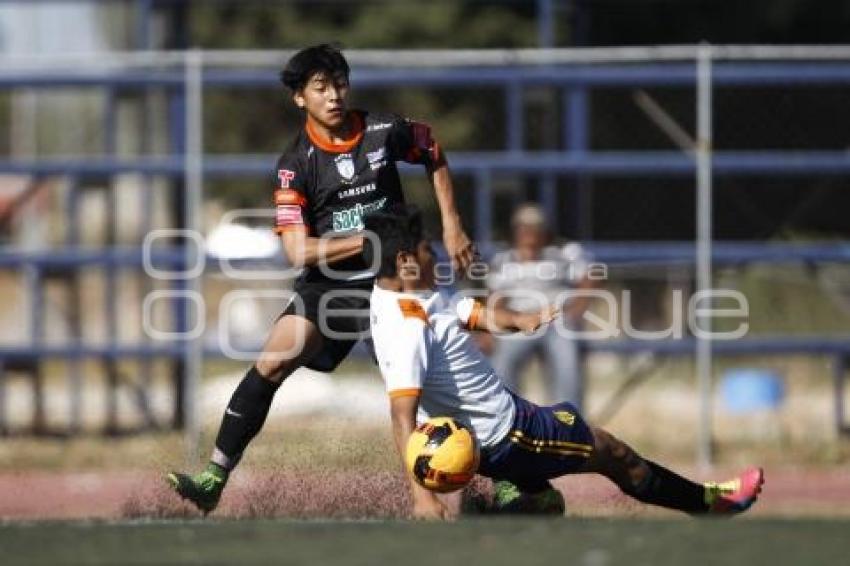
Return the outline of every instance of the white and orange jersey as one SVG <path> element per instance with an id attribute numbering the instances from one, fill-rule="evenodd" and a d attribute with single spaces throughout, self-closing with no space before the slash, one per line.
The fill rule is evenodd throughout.
<path id="1" fill-rule="evenodd" d="M 507 434 L 514 419 L 515 407 L 512 398 L 468 331 L 477 317 L 482 315 L 482 305 L 467 297 L 452 305 L 437 291 L 428 291 L 414 294 L 389 291 L 375 285 L 371 297 L 371 333 L 380 370 L 390 397 L 419 394 L 419 420 L 434 416 L 449 416 L 470 427 L 483 447 L 494 445 Z"/>

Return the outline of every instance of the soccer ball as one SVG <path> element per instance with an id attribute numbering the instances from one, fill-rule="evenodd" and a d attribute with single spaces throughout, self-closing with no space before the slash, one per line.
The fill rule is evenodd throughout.
<path id="1" fill-rule="evenodd" d="M 469 429 L 449 417 L 435 417 L 419 425 L 410 436 L 406 449 L 406 465 L 408 470 L 419 484 L 430 490 L 445 493 L 463 488 L 474 476 L 479 464 L 479 449 L 477 441 Z"/>

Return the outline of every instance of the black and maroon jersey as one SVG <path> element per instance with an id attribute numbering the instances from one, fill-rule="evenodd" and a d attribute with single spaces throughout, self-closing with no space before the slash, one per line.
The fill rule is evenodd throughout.
<path id="1" fill-rule="evenodd" d="M 289 230 L 303 230 L 314 236 L 345 235 L 362 230 L 364 215 L 405 201 L 396 165 L 397 161 L 427 164 L 437 159 L 439 150 L 427 125 L 393 115 L 353 111 L 356 126 L 353 137 L 346 143 L 330 144 L 315 133 L 308 122 L 278 161 L 277 168 L 278 187 L 275 193 L 275 231 L 279 233 Z M 369 277 L 361 258 L 351 258 L 332 266 L 334 270 L 360 274 L 347 279 Z M 306 269 L 305 277 L 309 280 L 325 278 L 316 267 Z"/>

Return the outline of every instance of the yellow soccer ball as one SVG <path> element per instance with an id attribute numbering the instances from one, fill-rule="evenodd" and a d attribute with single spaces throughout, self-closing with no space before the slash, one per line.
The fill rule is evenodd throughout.
<path id="1" fill-rule="evenodd" d="M 476 439 L 468 428 L 449 417 L 435 417 L 419 425 L 410 436 L 406 449 L 406 465 L 408 470 L 419 484 L 430 490 L 442 493 L 450 492 L 463 488 L 475 475 L 479 462 L 479 448 Z"/>

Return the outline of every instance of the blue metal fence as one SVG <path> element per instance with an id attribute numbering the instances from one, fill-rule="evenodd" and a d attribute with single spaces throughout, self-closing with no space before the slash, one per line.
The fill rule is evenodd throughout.
<path id="1" fill-rule="evenodd" d="M 61 176 L 73 180 L 68 212 L 72 221 L 65 247 L 59 250 L 32 252 L 0 248 L 0 268 L 25 271 L 33 302 L 31 343 L 24 347 L 0 347 L 0 406 L 2 402 L 2 368 L 36 363 L 45 358 L 81 359 L 91 357 L 107 360 L 160 357 L 179 359 L 185 351 L 182 343 L 119 345 L 114 340 L 117 323 L 113 318 L 109 324 L 110 343 L 95 346 L 78 341 L 64 346 L 45 346 L 41 327 L 44 274 L 63 270 L 69 273 L 97 264 L 110 273 L 105 298 L 107 312 L 118 313 L 114 274 L 120 269 L 141 269 L 142 259 L 140 249 L 113 247 L 99 250 L 80 249 L 76 209 L 77 181 L 90 177 L 110 177 L 129 172 L 181 181 L 186 169 L 185 117 L 186 109 L 185 72 L 178 70 L 102 70 L 26 71 L 0 72 L 0 89 L 27 88 L 45 90 L 80 86 L 106 92 L 103 123 L 106 133 L 106 151 L 102 157 L 54 157 L 31 160 L 1 159 L 0 173 L 26 174 L 38 177 Z M 501 151 L 453 153 L 450 161 L 455 172 L 471 176 L 476 187 L 474 236 L 485 246 L 490 242 L 493 219 L 491 186 L 494 174 L 513 173 L 539 177 L 542 200 L 554 199 L 554 175 L 570 175 L 579 180 L 607 176 L 693 176 L 696 168 L 692 157 L 684 153 L 660 151 L 593 151 L 588 144 L 589 119 L 587 92 L 593 87 L 694 86 L 696 78 L 695 63 L 566 64 L 539 68 L 519 66 L 423 69 L 407 68 L 354 67 L 353 78 L 359 88 L 407 87 L 498 88 L 505 92 L 506 147 Z M 145 154 L 137 157 L 115 156 L 116 93 L 165 91 L 169 99 L 169 153 L 162 155 Z M 850 174 L 850 155 L 846 151 L 720 151 L 713 154 L 713 175 L 732 175 L 830 176 Z M 723 62 L 715 64 L 712 82 L 716 87 L 774 85 L 789 87 L 819 85 L 847 85 L 850 81 L 850 63 L 785 62 L 781 63 Z M 714 351 L 720 355 L 803 352 L 832 355 L 835 363 L 837 427 L 846 430 L 843 391 L 850 341 L 849 337 L 776 338 L 717 344 Z M 563 119 L 562 150 L 530 151 L 523 148 L 523 100 L 525 88 L 544 86 L 560 89 Z M 715 245 L 714 258 L 717 263 L 739 263 L 753 261 L 850 261 L 850 248 L 847 244 L 777 245 L 729 243 Z M 593 244 L 594 256 L 607 263 L 692 264 L 695 252 L 692 243 L 671 244 Z M 207 180 L 235 176 L 269 176 L 276 155 L 204 155 L 202 172 Z M 278 89 L 274 71 L 212 68 L 203 72 L 204 89 L 233 88 Z M 619 342 L 590 344 L 590 349 L 625 353 L 648 350 L 665 354 L 691 354 L 695 344 L 686 340 L 673 342 Z M 165 265 L 184 266 L 186 254 L 183 249 L 166 249 L 156 258 Z M 222 355 L 218 350 L 207 350 L 206 355 Z M 148 208 L 144 225 L 151 226 Z"/>

